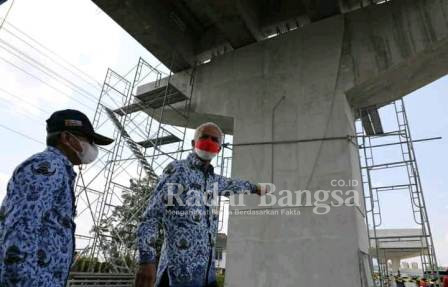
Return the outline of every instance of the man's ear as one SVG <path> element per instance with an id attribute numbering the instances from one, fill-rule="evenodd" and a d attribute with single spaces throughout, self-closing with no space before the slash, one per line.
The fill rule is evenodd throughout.
<path id="1" fill-rule="evenodd" d="M 64 131 L 64 132 L 61 133 L 60 138 L 60 143 L 65 146 L 70 147 L 74 149 L 79 152 L 83 151 L 82 150 L 82 148 L 78 140 L 75 139 L 74 136 L 69 133 Z"/>
<path id="2" fill-rule="evenodd" d="M 70 138 L 69 140 L 70 135 L 66 132 L 61 132 L 59 136 L 59 143 L 65 146 L 69 145 L 70 143 Z"/>

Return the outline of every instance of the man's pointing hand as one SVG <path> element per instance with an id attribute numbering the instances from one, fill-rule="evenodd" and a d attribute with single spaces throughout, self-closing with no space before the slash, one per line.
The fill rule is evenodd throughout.
<path id="1" fill-rule="evenodd" d="M 266 194 L 271 192 L 270 188 L 268 187 L 271 185 L 267 184 L 256 184 L 257 188 L 256 190 L 256 194 L 259 194 L 257 195 L 262 196 Z"/>

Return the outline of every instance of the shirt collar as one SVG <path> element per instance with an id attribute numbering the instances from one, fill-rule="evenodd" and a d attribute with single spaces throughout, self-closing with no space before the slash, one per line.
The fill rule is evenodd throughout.
<path id="1" fill-rule="evenodd" d="M 68 157 L 60 150 L 57 148 L 51 146 L 47 146 L 46 152 L 47 151 L 56 154 L 64 163 L 65 165 L 73 168 L 73 164 L 69 161 Z"/>
<path id="2" fill-rule="evenodd" d="M 194 152 L 192 152 L 188 155 L 187 160 L 189 162 L 190 166 L 197 168 L 206 173 L 214 174 L 214 167 L 210 164 L 209 164 L 206 169 L 205 164 Z"/>

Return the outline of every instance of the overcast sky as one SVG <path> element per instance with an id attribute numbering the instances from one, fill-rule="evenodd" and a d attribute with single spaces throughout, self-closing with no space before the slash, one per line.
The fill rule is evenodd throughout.
<path id="1" fill-rule="evenodd" d="M 16 0 L 7 21 L 0 33 L 0 117 L 0 124 L 23 134 L 19 135 L 0 126 L 0 200 L 4 196 L 6 183 L 16 165 L 34 153 L 44 149 L 45 133 L 45 119 L 55 110 L 66 108 L 81 109 L 92 119 L 102 81 L 109 66 L 123 75 L 135 66 L 140 56 L 155 65 L 159 62 L 147 51 L 89 0 Z M 434 237 L 439 263 L 448 266 L 448 225 L 447 221 L 448 207 L 448 183 L 447 170 L 448 156 L 446 151 L 448 135 L 448 77 L 445 77 L 413 93 L 405 98 L 410 122 L 414 138 L 442 136 L 443 140 L 416 144 L 416 151 Z M 405 217 L 409 217 L 401 203 L 406 198 L 397 193 L 383 196 L 386 227 L 404 227 Z M 51 69 L 44 72 L 14 56 L 14 53 L 32 64 L 38 61 Z M 68 83 L 56 78 L 52 72 L 56 72 L 77 85 L 77 91 Z M 0 6 L 0 16 L 3 17 L 11 2 L 11 0 Z M 51 48 L 52 52 L 40 46 L 29 37 L 33 38 L 46 47 Z M 47 53 L 47 57 L 38 52 L 36 48 Z M 63 63 L 65 68 L 55 62 Z"/>

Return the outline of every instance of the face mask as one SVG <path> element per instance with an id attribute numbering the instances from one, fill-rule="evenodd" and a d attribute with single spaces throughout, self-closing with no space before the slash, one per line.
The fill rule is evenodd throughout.
<path id="1" fill-rule="evenodd" d="M 92 162 L 97 158 L 98 154 L 98 149 L 96 145 L 80 140 L 75 136 L 74 136 L 78 141 L 82 149 L 81 153 L 75 150 L 75 151 L 79 159 L 82 164 L 88 164 Z"/>
<path id="2" fill-rule="evenodd" d="M 202 159 L 208 161 L 213 159 L 219 152 L 220 148 L 219 144 L 215 142 L 210 139 L 206 139 L 202 140 L 198 140 L 195 142 L 195 146 L 194 150 L 197 155 Z"/>

